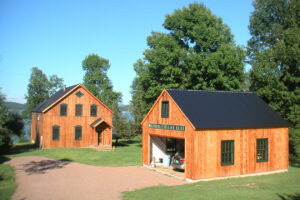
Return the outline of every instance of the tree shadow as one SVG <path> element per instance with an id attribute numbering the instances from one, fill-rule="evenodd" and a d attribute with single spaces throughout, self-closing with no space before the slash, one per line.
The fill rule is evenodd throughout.
<path id="1" fill-rule="evenodd" d="M 23 169 L 28 175 L 37 174 L 44 174 L 49 170 L 58 169 L 63 168 L 71 162 L 72 162 L 72 160 L 65 158 L 58 160 L 44 160 L 36 162 L 37 161 L 32 161 L 28 163 L 23 165 Z"/>
<path id="2" fill-rule="evenodd" d="M 113 141 L 113 146 L 119 147 L 128 146 L 134 144 L 140 145 L 140 141 L 132 139 L 121 139 L 123 140 L 119 140 L 118 143 L 114 142 Z"/>
<path id="3" fill-rule="evenodd" d="M 1 155 L 0 156 L 0 164 L 4 164 L 3 163 L 8 161 L 11 159 L 5 156 Z"/>
<path id="4" fill-rule="evenodd" d="M 18 154 L 32 151 L 38 149 L 39 147 L 34 144 L 21 144 L 17 145 L 14 145 L 8 154 L 9 155 L 14 154 Z"/>
<path id="5" fill-rule="evenodd" d="M 284 194 L 280 195 L 282 194 L 277 194 L 281 199 L 282 200 L 300 200 L 300 193 L 296 193 L 294 194 Z"/>

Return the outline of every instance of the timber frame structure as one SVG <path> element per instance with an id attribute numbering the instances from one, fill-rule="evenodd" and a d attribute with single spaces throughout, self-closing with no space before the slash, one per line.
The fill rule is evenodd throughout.
<path id="1" fill-rule="evenodd" d="M 143 164 L 149 166 L 152 161 L 156 162 L 161 161 L 162 157 L 167 154 L 167 149 L 166 138 L 171 138 L 183 143 L 183 150 L 185 158 L 185 178 L 192 180 L 239 176 L 280 171 L 286 171 L 289 166 L 289 135 L 288 130 L 289 124 L 285 121 L 254 93 L 248 92 L 214 91 L 164 89 L 155 102 L 141 123 L 142 127 L 142 160 Z M 159 159 L 155 158 L 156 155 Z"/>
<path id="2" fill-rule="evenodd" d="M 89 147 L 93 146 L 100 147 L 112 148 L 112 110 L 109 108 L 81 84 L 77 84 L 60 90 L 47 99 L 32 110 L 31 135 L 31 141 L 36 143 L 42 148 L 65 147 Z"/>

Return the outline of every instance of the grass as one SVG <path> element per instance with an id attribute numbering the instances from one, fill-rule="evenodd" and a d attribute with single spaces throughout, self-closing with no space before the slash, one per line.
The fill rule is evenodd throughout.
<path id="1" fill-rule="evenodd" d="M 6 155 L 10 158 L 22 156 L 41 156 L 51 158 L 57 160 L 64 160 L 64 159 L 76 162 L 90 165 L 103 166 L 114 166 L 112 167 L 120 166 L 124 166 L 141 165 L 141 146 L 139 140 L 121 140 L 115 151 L 97 151 L 92 149 L 82 148 L 59 148 L 45 149 L 35 148 L 34 145 L 26 143 L 20 144 L 15 145 L 10 155 Z"/>
<path id="2" fill-rule="evenodd" d="M 300 168 L 290 167 L 289 172 L 285 173 L 271 175 L 241 178 L 237 178 L 206 182 L 201 182 L 177 186 L 161 186 L 151 187 L 123 193 L 123 199 L 141 199 L 145 200 L 154 198 L 157 199 L 188 200 L 200 199 L 215 200 L 219 199 L 226 200 L 242 199 L 291 200 L 300 200 Z M 14 174 L 13 169 L 8 165 L 1 164 L 4 161 L 14 157 L 23 156 L 41 156 L 59 160 L 67 160 L 91 165 L 102 166 L 120 166 L 141 165 L 141 146 L 139 140 L 121 140 L 115 151 L 101 152 L 92 149 L 76 148 L 69 148 L 39 149 L 28 143 L 15 145 L 11 154 L 0 158 L 0 199 L 9 199 L 16 187 L 14 180 Z"/>
<path id="3" fill-rule="evenodd" d="M 103 166 L 124 166 L 141 165 L 141 146 L 138 140 L 132 139 L 134 140 L 121 140 L 117 146 L 115 151 L 97 151 L 92 149 L 80 148 L 64 148 L 42 149 L 38 148 L 31 144 L 27 143 L 21 143 L 14 145 L 13 149 L 9 155 L 0 156 L 0 200 L 9 200 L 14 192 L 17 186 L 15 180 L 14 170 L 11 166 L 2 163 L 11 159 L 11 158 L 23 156 L 41 156 L 51 158 L 57 160 L 67 160 L 90 165 Z"/>
<path id="4" fill-rule="evenodd" d="M 3 200 L 9 200 L 12 195 L 14 192 L 17 186 L 15 183 L 15 178 L 14 171 L 12 167 L 6 164 L 2 164 L 3 157 L 0 157 L 1 162 L 0 163 L 0 199 Z"/>
<path id="5" fill-rule="evenodd" d="M 214 181 L 193 183 L 179 186 L 159 186 L 146 188 L 129 192 L 123 192 L 123 199 L 127 200 L 128 199 L 132 200 L 139 199 L 148 200 L 155 198 L 155 199 L 190 200 L 199 200 L 203 199 L 208 200 L 228 200 L 241 199 L 245 200 L 249 199 L 278 200 L 300 200 L 300 168 L 290 167 L 287 173 L 242 178 L 236 178 Z"/>

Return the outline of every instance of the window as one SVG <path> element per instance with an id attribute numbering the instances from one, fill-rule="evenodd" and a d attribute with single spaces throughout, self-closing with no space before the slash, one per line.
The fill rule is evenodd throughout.
<path id="1" fill-rule="evenodd" d="M 224 140 L 222 141 L 221 142 L 221 165 L 233 165 L 234 163 L 234 141 L 232 140 Z"/>
<path id="2" fill-rule="evenodd" d="M 52 140 L 59 140 L 60 136 L 60 127 L 58 126 L 53 126 L 52 129 Z"/>
<path id="3" fill-rule="evenodd" d="M 264 162 L 268 161 L 268 139 L 266 138 L 262 139 L 257 139 L 257 144 L 256 142 L 257 148 L 257 162 Z"/>
<path id="4" fill-rule="evenodd" d="M 75 140 L 82 140 L 82 126 L 75 126 Z"/>
<path id="5" fill-rule="evenodd" d="M 80 91 L 78 91 L 75 95 L 79 98 L 83 96 L 83 93 Z"/>
<path id="6" fill-rule="evenodd" d="M 60 104 L 60 116 L 67 116 L 67 104 Z"/>
<path id="7" fill-rule="evenodd" d="M 161 116 L 162 118 L 166 118 L 169 117 L 169 101 L 162 101 L 161 110 Z"/>
<path id="8" fill-rule="evenodd" d="M 82 104 L 76 104 L 75 107 L 75 116 L 82 116 Z"/>
<path id="9" fill-rule="evenodd" d="M 90 116 L 97 116 L 97 105 L 94 104 L 90 106 Z"/>

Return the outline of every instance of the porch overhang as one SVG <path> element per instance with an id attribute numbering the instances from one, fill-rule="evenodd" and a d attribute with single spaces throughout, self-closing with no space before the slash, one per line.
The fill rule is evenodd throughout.
<path id="1" fill-rule="evenodd" d="M 92 126 L 94 128 L 95 128 L 100 125 L 104 123 L 105 124 L 111 128 L 112 128 L 112 125 L 111 125 L 104 120 L 105 119 L 99 118 L 92 123 L 89 125 Z"/>

